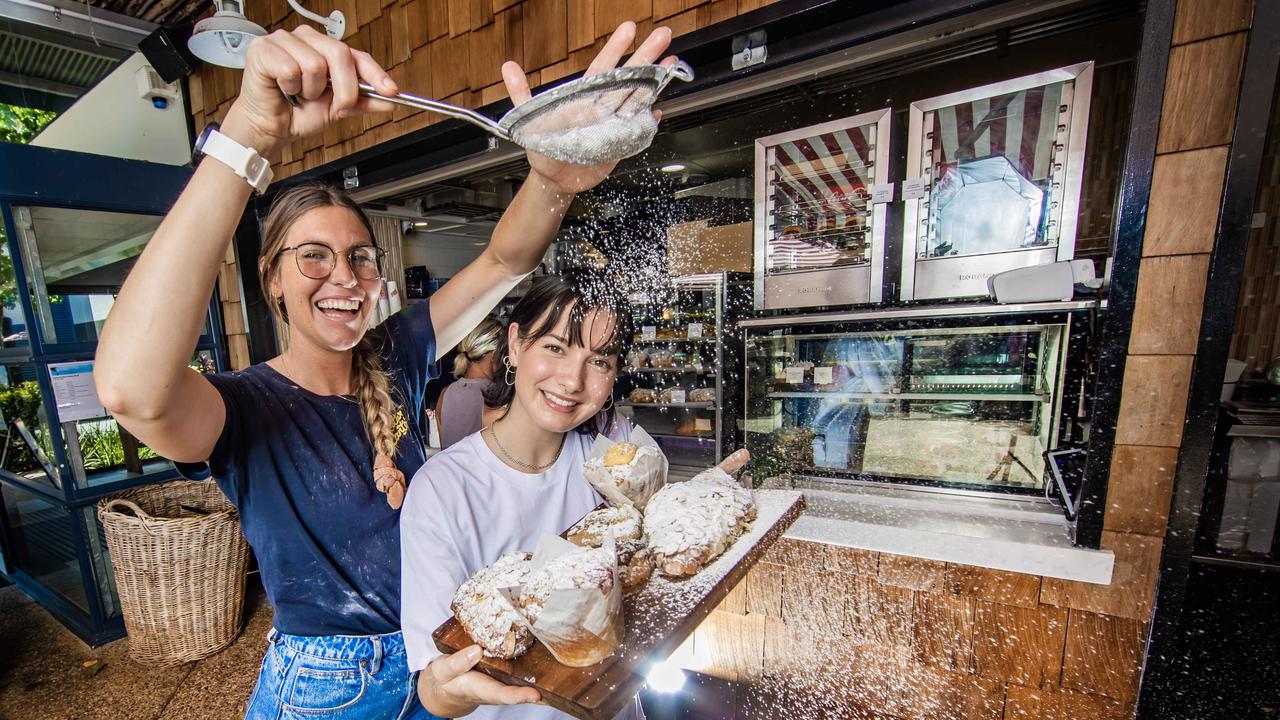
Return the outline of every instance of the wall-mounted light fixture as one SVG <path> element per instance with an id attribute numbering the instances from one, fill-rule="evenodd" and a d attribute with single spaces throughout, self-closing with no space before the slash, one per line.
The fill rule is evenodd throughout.
<path id="1" fill-rule="evenodd" d="M 188 47 L 193 54 L 205 62 L 223 67 L 244 68 L 248 46 L 254 38 L 266 35 L 265 29 L 244 17 L 242 0 L 215 0 L 216 14 L 197 22 L 188 41 Z"/>
<path id="2" fill-rule="evenodd" d="M 267 35 L 263 27 L 244 17 L 242 0 L 214 0 L 217 11 L 214 15 L 198 22 L 188 43 L 191 52 L 205 62 L 224 67 L 244 68 L 248 47 L 254 38 Z M 289 6 L 304 17 L 322 26 L 329 37 L 341 39 L 345 33 L 345 15 L 336 9 L 327 17 L 308 11 L 295 0 L 287 0 Z"/>

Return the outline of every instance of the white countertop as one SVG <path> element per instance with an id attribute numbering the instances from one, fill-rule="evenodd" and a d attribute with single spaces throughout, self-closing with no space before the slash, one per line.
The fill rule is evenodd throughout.
<path id="1" fill-rule="evenodd" d="M 983 494 L 886 484 L 833 482 L 817 478 L 793 476 L 769 479 L 764 488 L 793 488 L 803 491 L 807 508 L 784 535 L 790 538 L 1021 573 L 1100 584 L 1110 584 L 1114 560 L 1113 552 L 1076 547 L 1072 541 L 1071 526 L 1056 506 L 1042 498 L 1020 496 L 998 497 Z"/>

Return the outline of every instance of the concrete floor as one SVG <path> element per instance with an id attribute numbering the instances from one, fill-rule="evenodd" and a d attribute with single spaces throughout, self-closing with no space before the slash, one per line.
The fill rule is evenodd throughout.
<path id="1" fill-rule="evenodd" d="M 162 718 L 200 718 L 204 720 L 240 720 L 265 650 L 265 638 L 273 616 L 258 583 L 250 581 L 245 605 L 246 625 L 232 646 L 202 661 L 161 669 L 141 665 L 129 659 L 127 638 L 92 650 L 50 616 L 13 585 L 0 588 L 0 720 L 154 720 Z M 97 659 L 103 668 L 92 677 L 82 663 Z"/>

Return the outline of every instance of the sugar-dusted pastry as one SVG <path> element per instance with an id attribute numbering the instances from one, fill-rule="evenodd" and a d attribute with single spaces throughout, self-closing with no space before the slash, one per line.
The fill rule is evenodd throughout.
<path id="1" fill-rule="evenodd" d="M 494 563 L 478 571 L 459 587 L 450 606 L 456 618 L 473 640 L 482 647 L 486 656 L 510 659 L 520 656 L 531 646 L 534 638 L 520 620 L 511 604 L 498 593 L 498 588 L 519 586 L 525 582 L 531 568 L 531 556 L 524 552 L 512 552 L 501 557 Z"/>
<path id="2" fill-rule="evenodd" d="M 589 484 L 599 492 L 610 505 L 633 505 L 641 511 L 651 495 L 665 483 L 667 464 L 660 450 L 651 440 L 646 442 L 620 442 L 612 444 L 597 455 L 588 458 L 584 464 L 584 474 Z"/>
<path id="3" fill-rule="evenodd" d="M 641 539 L 643 519 L 640 512 L 629 504 L 617 507 L 606 507 L 590 512 L 567 531 L 567 539 L 574 544 L 585 547 L 600 547 L 604 542 L 604 538 L 611 534 L 616 541 Z M 615 448 L 625 443 L 619 443 Z"/>
<path id="4" fill-rule="evenodd" d="M 639 449 L 636 444 L 628 442 L 618 442 L 611 446 L 605 453 L 602 459 L 604 466 L 609 467 L 631 464 Z"/>
<path id="5" fill-rule="evenodd" d="M 618 577 L 624 591 L 628 593 L 642 586 L 648 581 L 654 569 L 652 555 L 646 542 L 641 539 L 617 541 L 616 546 L 616 553 Z"/>
<path id="6" fill-rule="evenodd" d="M 713 388 L 697 388 L 690 391 L 687 396 L 689 402 L 713 402 L 717 399 L 716 390 Z"/>
<path id="7" fill-rule="evenodd" d="M 536 623 L 553 591 L 564 589 L 596 589 L 603 595 L 608 595 L 614 584 L 614 557 L 604 548 L 582 548 L 567 552 L 549 561 L 537 570 L 529 574 L 522 591 L 520 602 L 522 612 L 530 623 Z"/>
<path id="8" fill-rule="evenodd" d="M 727 549 L 755 517 L 756 509 L 751 491 L 742 487 L 722 469 L 712 468 L 685 482 L 668 484 L 651 498 L 645 510 L 644 528 L 657 571 L 666 576 L 677 577 L 693 575 Z"/>

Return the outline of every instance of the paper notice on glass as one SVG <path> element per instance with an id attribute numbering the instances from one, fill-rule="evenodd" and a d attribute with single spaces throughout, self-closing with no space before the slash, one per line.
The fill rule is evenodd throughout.
<path id="1" fill-rule="evenodd" d="M 695 431 L 709 431 L 713 429 L 712 422 L 710 418 L 695 418 Z"/>
<path id="2" fill-rule="evenodd" d="M 647 325 L 641 327 L 641 339 L 645 341 L 651 341 L 656 339 L 656 326 Z"/>
<path id="3" fill-rule="evenodd" d="M 804 382 L 805 368 L 801 366 L 791 366 L 786 368 L 786 384 L 801 384 Z"/>
<path id="4" fill-rule="evenodd" d="M 688 326 L 688 338 L 701 338 L 703 335 L 703 323 L 690 323 Z"/>
<path id="5" fill-rule="evenodd" d="M 893 200 L 894 190 L 894 183 L 881 183 L 879 184 L 873 184 L 870 188 L 870 204 L 878 204 L 888 203 Z"/>
<path id="6" fill-rule="evenodd" d="M 833 368 L 829 366 L 819 366 L 814 368 L 814 384 L 819 385 L 828 385 L 833 383 Z"/>
<path id="7" fill-rule="evenodd" d="M 903 181 L 902 186 L 902 198 L 904 201 L 920 199 L 925 196 L 925 186 L 923 177 L 909 180 Z"/>
<path id="8" fill-rule="evenodd" d="M 93 361 L 79 361 L 78 362 L 52 363 L 48 366 L 58 415 L 61 422 L 70 422 L 103 417 L 108 415 L 97 395 L 93 379 Z"/>

